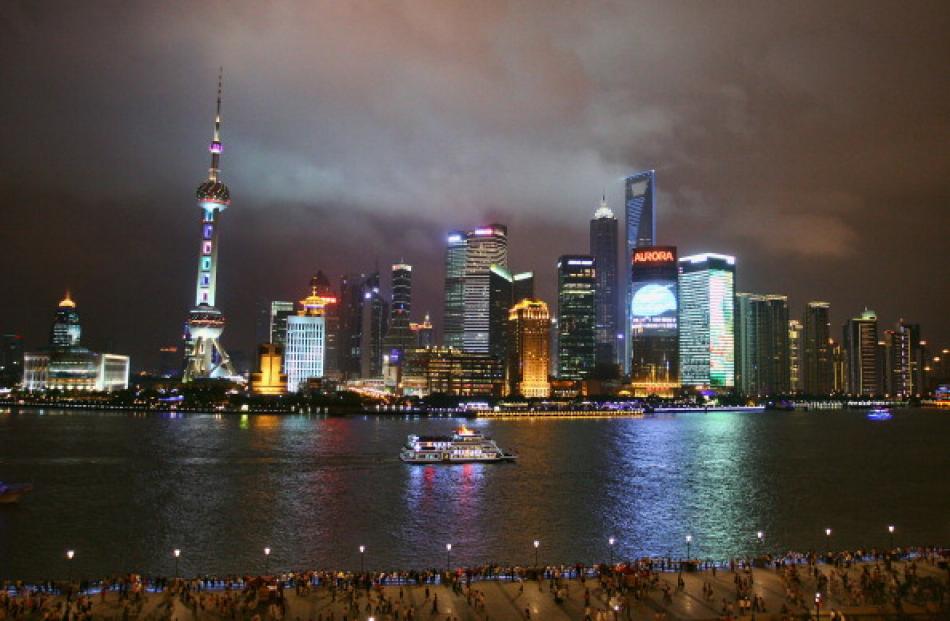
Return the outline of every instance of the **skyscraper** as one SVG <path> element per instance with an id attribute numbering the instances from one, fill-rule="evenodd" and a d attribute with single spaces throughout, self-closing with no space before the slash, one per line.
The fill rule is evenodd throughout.
<path id="1" fill-rule="evenodd" d="M 655 170 L 649 170 L 633 174 L 625 179 L 625 242 L 623 298 L 625 302 L 622 316 L 624 323 L 624 371 L 629 373 L 632 356 L 630 340 L 631 312 L 630 308 L 632 295 L 630 266 L 634 250 L 639 247 L 650 247 L 656 245 L 655 216 Z"/>
<path id="2" fill-rule="evenodd" d="M 4 334 L 0 339 L 0 387 L 13 387 L 19 384 L 23 379 L 24 346 L 22 337 L 14 334 Z"/>
<path id="3" fill-rule="evenodd" d="M 517 302 L 509 311 L 507 331 L 508 335 L 506 376 L 509 394 L 516 394 L 531 398 L 546 398 L 550 395 L 549 372 L 549 353 L 550 317 L 547 305 L 542 301 L 525 298 Z"/>
<path id="4" fill-rule="evenodd" d="M 218 216 L 230 205 L 230 193 L 228 187 L 219 180 L 220 168 L 220 157 L 223 149 L 221 141 L 221 79 L 219 75 L 217 105 L 212 144 L 208 147 L 212 157 L 208 179 L 198 187 L 196 195 L 202 214 L 195 306 L 191 311 L 185 326 L 185 367 L 183 377 L 184 383 L 199 378 L 215 378 L 233 376 L 234 371 L 229 358 L 219 341 L 225 325 L 225 317 L 215 306 L 218 247 Z"/>
<path id="5" fill-rule="evenodd" d="M 508 270 L 508 248 L 506 227 L 499 224 L 494 224 L 476 229 L 466 235 L 465 272 L 463 290 L 464 309 L 463 318 L 463 347 L 465 351 L 477 353 L 490 353 L 490 285 L 491 265 Z"/>
<path id="6" fill-rule="evenodd" d="M 310 294 L 300 302 L 297 314 L 287 317 L 284 367 L 286 376 L 287 388 L 290 392 L 298 392 L 307 379 L 324 377 L 325 371 L 327 338 L 326 317 L 328 307 L 336 303 L 336 299 L 330 291 L 329 282 L 323 273 L 319 272 L 311 279 Z"/>
<path id="7" fill-rule="evenodd" d="M 385 354 L 391 354 L 394 350 L 401 353 L 415 346 L 416 336 L 411 329 L 410 321 L 411 311 L 412 265 L 401 262 L 392 266 L 392 296 L 390 308 L 389 324 L 384 346 Z"/>
<path id="8" fill-rule="evenodd" d="M 803 369 L 803 390 L 806 395 L 817 397 L 821 397 L 829 395 L 836 391 L 836 386 L 830 332 L 830 303 L 821 301 L 811 301 L 806 305 L 804 314 Z"/>
<path id="9" fill-rule="evenodd" d="M 731 256 L 707 253 L 679 258 L 679 292 L 680 296 L 679 325 L 680 335 L 679 342 L 681 381 L 684 385 L 725 389 L 735 387 L 734 301 L 735 258 Z"/>
<path id="10" fill-rule="evenodd" d="M 445 346 L 462 349 L 464 343 L 464 315 L 465 311 L 464 290 L 467 249 L 467 234 L 462 231 L 452 231 L 447 237 L 445 268 L 443 331 L 442 341 Z"/>
<path id="11" fill-rule="evenodd" d="M 557 341 L 558 357 L 558 378 L 569 380 L 584 380 L 595 366 L 595 308 L 594 299 L 596 284 L 596 272 L 594 264 L 594 258 L 588 255 L 566 255 L 559 258 L 557 265 L 557 293 L 558 297 L 557 314 L 558 337 Z"/>
<path id="12" fill-rule="evenodd" d="M 781 395 L 789 392 L 790 371 L 789 366 L 788 315 L 787 297 L 780 295 L 761 295 L 741 292 L 735 294 L 736 304 L 735 338 L 736 342 L 736 386 L 742 394 L 749 396 Z"/>
<path id="13" fill-rule="evenodd" d="M 802 323 L 800 321 L 792 319 L 788 323 L 789 355 L 789 389 L 792 394 L 800 394 L 803 390 L 803 370 L 802 366 L 803 356 L 803 337 L 804 331 Z"/>
<path id="14" fill-rule="evenodd" d="M 410 323 L 410 328 L 414 336 L 414 347 L 419 348 L 426 348 L 435 346 L 433 334 L 433 325 L 431 321 L 429 313 L 426 313 L 422 322 L 414 322 Z"/>
<path id="15" fill-rule="evenodd" d="M 295 313 L 295 306 L 293 302 L 287 301 L 272 301 L 270 305 L 269 336 L 269 342 L 283 347 L 286 343 L 287 318 Z"/>
<path id="16" fill-rule="evenodd" d="M 678 315 L 679 302 L 677 248 L 670 246 L 636 248 L 631 258 L 631 293 L 629 339 L 631 355 L 630 374 L 634 392 L 637 396 L 656 395 L 671 396 L 679 386 L 679 338 Z"/>
<path id="17" fill-rule="evenodd" d="M 79 346 L 81 338 L 81 327 L 79 314 L 75 303 L 71 298 L 68 290 L 65 297 L 58 305 L 54 322 L 51 327 L 50 338 L 50 346 L 60 348 Z"/>
<path id="18" fill-rule="evenodd" d="M 513 277 L 507 269 L 493 264 L 489 269 L 489 319 L 488 352 L 503 363 L 506 359 L 507 340 L 506 336 L 509 311 L 513 304 Z"/>
<path id="19" fill-rule="evenodd" d="M 346 274 L 341 278 L 340 287 L 340 301 L 336 309 L 336 313 L 338 325 L 338 351 L 337 355 L 339 372 L 346 378 L 360 377 L 361 370 L 362 309 L 364 300 L 364 282 L 366 278 L 366 274 Z"/>
<path id="20" fill-rule="evenodd" d="M 512 300 L 516 303 L 522 300 L 535 297 L 534 280 L 534 272 L 522 272 L 513 274 L 512 278 L 513 282 L 512 284 L 513 290 Z"/>
<path id="21" fill-rule="evenodd" d="M 377 378 L 382 376 L 384 349 L 383 345 L 387 330 L 388 305 L 383 296 L 380 289 L 380 278 L 378 272 L 374 272 L 367 277 L 363 284 L 363 296 L 361 312 L 360 353 L 360 373 L 362 378 Z"/>
<path id="22" fill-rule="evenodd" d="M 874 311 L 865 309 L 860 316 L 848 320 L 843 329 L 843 345 L 846 353 L 848 369 L 848 388 L 850 394 L 865 396 L 873 396 L 882 393 L 881 378 L 882 374 L 879 354 L 877 317 Z"/>
<path id="23" fill-rule="evenodd" d="M 908 324 L 901 320 L 894 330 L 886 330 L 884 334 L 884 392 L 890 396 L 909 397 L 923 394 L 923 390 L 919 385 L 917 351 L 919 347 L 919 326 L 915 324 Z"/>
<path id="24" fill-rule="evenodd" d="M 618 329 L 617 314 L 619 310 L 617 267 L 618 259 L 618 221 L 608 207 L 605 194 L 590 223 L 590 254 L 594 257 L 597 276 L 597 287 L 595 293 L 596 333 L 596 357 L 598 363 L 614 363 L 618 361 L 617 350 L 617 337 Z"/>

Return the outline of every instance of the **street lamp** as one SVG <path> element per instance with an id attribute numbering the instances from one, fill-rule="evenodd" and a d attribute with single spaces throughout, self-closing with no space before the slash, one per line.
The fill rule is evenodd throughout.
<path id="1" fill-rule="evenodd" d="M 888 525 L 888 530 L 890 537 L 890 547 L 892 552 L 895 548 L 894 547 L 894 538 L 895 526 L 893 525 Z"/>
<path id="2" fill-rule="evenodd" d="M 359 548 L 361 573 L 365 572 L 364 571 L 364 560 L 365 546 L 360 544 Z"/>
<path id="3" fill-rule="evenodd" d="M 270 547 L 266 547 L 264 548 L 265 560 L 265 574 L 269 574 L 269 557 L 271 553 L 271 549 Z"/>
<path id="4" fill-rule="evenodd" d="M 687 535 L 686 537 L 687 549 L 687 561 L 691 557 L 691 553 L 690 553 L 692 537 L 691 535 Z"/>
<path id="5" fill-rule="evenodd" d="M 613 537 L 609 537 L 608 541 L 609 545 L 610 557 L 610 566 L 613 567 L 613 547 L 615 543 L 615 538 Z"/>
<path id="6" fill-rule="evenodd" d="M 66 551 L 66 555 L 67 561 L 72 561 L 75 554 L 74 550 L 71 549 Z M 69 569 L 68 572 L 68 576 L 69 582 L 72 582 L 72 564 L 68 562 L 67 564 Z"/>
<path id="7" fill-rule="evenodd" d="M 816 592 L 815 596 L 816 616 L 816 621 L 821 618 L 820 617 L 821 596 L 821 592 Z"/>
<path id="8" fill-rule="evenodd" d="M 830 551 L 830 537 L 832 533 L 832 529 L 828 526 L 825 530 L 826 539 L 828 547 L 828 551 Z"/>
<path id="9" fill-rule="evenodd" d="M 177 578 L 179 574 L 179 559 L 181 550 L 177 548 L 173 550 L 173 554 L 175 559 L 175 577 Z"/>
<path id="10" fill-rule="evenodd" d="M 764 532 L 760 530 L 756 533 L 759 554 L 761 555 L 762 551 L 762 546 L 764 539 Z"/>
<path id="11" fill-rule="evenodd" d="M 533 545 L 535 549 L 535 567 L 538 567 L 538 549 L 540 544 L 540 540 L 533 540 Z"/>
<path id="12" fill-rule="evenodd" d="M 449 571 L 451 567 L 451 556 L 452 544 L 447 542 L 446 546 L 447 558 L 447 571 Z"/>

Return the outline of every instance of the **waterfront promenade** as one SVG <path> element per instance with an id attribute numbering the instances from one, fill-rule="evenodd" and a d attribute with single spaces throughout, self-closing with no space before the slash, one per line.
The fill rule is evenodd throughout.
<path id="1" fill-rule="evenodd" d="M 212 581 L 206 577 L 186 580 L 119 578 L 102 590 L 93 587 L 79 594 L 80 585 L 55 585 L 71 593 L 47 593 L 11 586 L 0 598 L 0 619 L 85 619 L 211 621 L 227 619 L 313 621 L 403 621 L 415 620 L 462 621 L 495 621 L 529 619 L 575 621 L 759 619 L 814 619 L 817 611 L 823 619 L 950 619 L 947 559 L 928 555 L 899 561 L 875 560 L 849 562 L 843 554 L 836 563 L 810 562 L 803 557 L 754 569 L 739 563 L 686 571 L 641 562 L 636 568 L 625 566 L 577 571 L 576 567 L 516 568 L 482 568 L 444 572 L 373 574 L 314 572 Z M 815 606 L 816 592 L 822 594 L 819 608 Z"/>

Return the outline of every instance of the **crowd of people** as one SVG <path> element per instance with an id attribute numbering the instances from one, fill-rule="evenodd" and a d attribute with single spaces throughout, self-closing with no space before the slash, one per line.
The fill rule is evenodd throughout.
<path id="1" fill-rule="evenodd" d="M 687 590 L 684 572 L 700 575 L 701 593 L 691 594 L 719 612 L 720 619 L 775 612 L 780 619 L 791 619 L 826 602 L 825 612 L 834 619 L 837 612 L 830 602 L 843 606 L 891 606 L 900 613 L 906 604 L 937 606 L 937 610 L 950 611 L 950 552 L 935 548 L 917 548 L 885 553 L 859 550 L 825 554 L 794 553 L 720 562 L 655 558 L 593 566 L 579 564 L 535 567 L 490 564 L 449 570 L 369 572 L 315 570 L 259 576 L 202 576 L 191 578 L 145 577 L 135 573 L 97 581 L 47 581 L 33 584 L 4 582 L 0 591 L 0 620 L 83 621 L 94 618 L 93 608 L 110 609 L 112 618 L 124 620 L 140 618 L 149 592 L 159 599 L 148 614 L 155 619 L 174 619 L 176 610 L 189 612 L 194 619 L 288 619 L 287 590 L 292 590 L 297 600 L 306 600 L 315 594 L 328 600 L 325 612 L 307 621 L 354 621 L 368 619 L 455 621 L 433 587 L 444 584 L 480 618 L 488 621 L 485 590 L 478 583 L 495 580 L 516 583 L 519 598 L 528 587 L 546 592 L 557 606 L 570 602 L 582 611 L 584 621 L 618 621 L 630 618 L 636 602 L 654 602 L 653 593 L 662 599 L 654 618 L 662 620 L 677 594 Z M 753 566 L 774 571 L 784 587 L 784 598 L 775 611 L 769 611 L 764 597 L 755 591 Z M 730 573 L 735 590 L 725 591 L 717 573 Z M 944 571 L 920 576 L 918 563 L 925 563 Z M 411 588 L 424 597 L 421 603 L 406 594 Z M 520 616 L 531 619 L 531 606 L 526 606 Z"/>

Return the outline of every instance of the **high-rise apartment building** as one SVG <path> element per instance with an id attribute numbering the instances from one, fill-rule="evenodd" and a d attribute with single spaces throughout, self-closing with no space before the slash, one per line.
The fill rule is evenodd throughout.
<path id="1" fill-rule="evenodd" d="M 886 330 L 884 334 L 884 349 L 883 364 L 884 370 L 883 383 L 885 394 L 905 398 L 925 395 L 922 379 L 923 354 L 920 337 L 920 328 L 918 324 L 909 324 L 901 320 L 894 330 Z"/>
<path id="2" fill-rule="evenodd" d="M 617 350 L 618 344 L 617 336 L 620 325 L 617 320 L 619 309 L 619 284 L 617 272 L 618 258 L 618 220 L 607 206 L 605 194 L 590 223 L 590 254 L 594 257 L 597 276 L 597 285 L 595 293 L 596 333 L 596 358 L 598 363 L 617 363 L 619 359 Z"/>
<path id="3" fill-rule="evenodd" d="M 595 308 L 596 270 L 594 264 L 594 258 L 588 255 L 566 255 L 559 258 L 557 265 L 557 318 L 558 378 L 568 380 L 584 380 L 595 367 Z"/>
<path id="4" fill-rule="evenodd" d="M 467 251 L 467 234 L 462 231 L 452 231 L 447 237 L 445 264 L 443 331 L 442 341 L 445 346 L 460 349 L 464 346 L 464 319 L 465 311 L 464 288 Z"/>
<path id="5" fill-rule="evenodd" d="M 789 355 L 789 389 L 792 394 L 801 394 L 803 390 L 803 371 L 802 367 L 804 326 L 800 321 L 792 319 L 788 323 Z"/>
<path id="6" fill-rule="evenodd" d="M 297 393 L 310 378 L 324 378 L 327 352 L 327 324 L 326 317 L 330 306 L 336 304 L 336 299 L 330 290 L 329 282 L 322 272 L 318 272 L 311 280 L 310 295 L 300 301 L 297 313 L 287 318 L 286 327 L 286 343 L 284 349 L 284 368 L 288 391 Z"/>
<path id="7" fill-rule="evenodd" d="M 465 273 L 463 288 L 464 309 L 463 318 L 463 350 L 475 353 L 490 353 L 490 309 L 491 267 L 495 266 L 508 270 L 508 253 L 507 230 L 504 225 L 494 224 L 473 230 L 466 235 L 466 250 Z"/>
<path id="8" fill-rule="evenodd" d="M 789 363 L 788 316 L 787 296 L 778 295 L 762 295 L 740 292 L 735 295 L 736 384 L 741 394 L 749 396 L 780 395 L 789 393 L 790 370 Z"/>
<path id="9" fill-rule="evenodd" d="M 677 249 L 671 246 L 649 246 L 635 249 L 631 258 L 631 290 L 629 341 L 631 355 L 630 368 L 630 377 L 635 396 L 655 395 L 670 396 L 679 388 L 679 338 L 678 315 L 679 303 Z"/>
<path id="10" fill-rule="evenodd" d="M 683 385 L 726 389 L 735 387 L 734 289 L 735 277 L 735 258 L 727 255 L 706 253 L 679 258 L 679 341 L 680 377 Z"/>
<path id="11" fill-rule="evenodd" d="M 865 309 L 860 316 L 851 319 L 843 326 L 843 345 L 846 353 L 848 368 L 848 392 L 855 395 L 866 396 L 874 396 L 882 393 L 881 377 L 882 373 L 879 353 L 878 328 L 877 317 L 873 310 Z"/>
<path id="12" fill-rule="evenodd" d="M 545 398 L 550 395 L 549 372 L 549 354 L 550 316 L 547 305 L 543 301 L 527 298 L 519 301 L 510 308 L 507 328 L 508 336 L 506 377 L 509 394 L 515 394 L 530 398 Z"/>
<path id="13" fill-rule="evenodd" d="M 830 303 L 821 301 L 810 301 L 806 306 L 804 312 L 804 331 L 802 368 L 803 392 L 807 395 L 815 397 L 823 397 L 838 391 L 833 364 L 833 356 L 830 331 Z"/>

